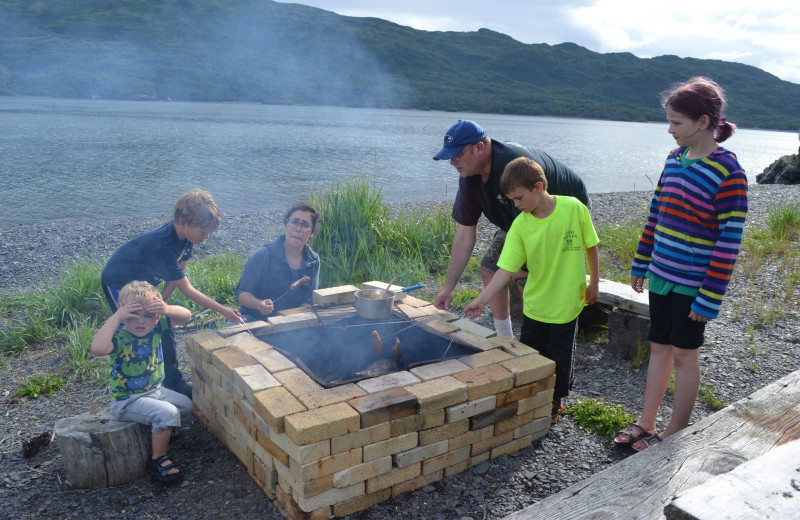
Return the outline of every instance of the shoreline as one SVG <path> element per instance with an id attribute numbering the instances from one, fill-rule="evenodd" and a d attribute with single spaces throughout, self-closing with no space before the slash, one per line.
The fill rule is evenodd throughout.
<path id="1" fill-rule="evenodd" d="M 159 217 L 132 218 L 126 217 L 102 220 L 85 220 L 65 219 L 24 224 L 0 223 L 0 296 L 19 288 L 35 288 L 57 278 L 63 266 L 73 259 L 95 259 L 103 262 L 123 243 L 168 221 L 172 216 L 166 214 Z M 247 255 L 282 232 L 283 211 L 258 211 L 238 213 L 223 212 L 220 229 L 205 242 L 195 247 L 195 257 L 199 259 L 224 252 Z M 643 215 L 653 191 L 591 193 L 592 207 L 591 214 L 596 227 L 622 221 L 637 220 L 643 225 Z M 750 207 L 746 227 L 760 223 L 777 204 L 800 200 L 800 185 L 750 185 Z M 428 202 L 384 203 L 392 212 L 401 210 L 428 211 L 440 208 L 449 213 L 453 201 L 441 200 Z M 481 241 L 490 239 L 495 228 L 483 218 L 478 226 L 479 235 L 476 249 L 480 251 Z"/>

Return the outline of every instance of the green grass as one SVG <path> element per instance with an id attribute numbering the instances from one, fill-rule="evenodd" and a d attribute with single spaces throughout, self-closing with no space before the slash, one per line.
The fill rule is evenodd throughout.
<path id="1" fill-rule="evenodd" d="M 630 270 L 643 226 L 646 219 L 646 211 L 640 220 L 631 220 L 599 226 L 596 230 L 600 239 L 600 243 L 598 247 L 599 263 L 599 271 L 602 278 L 624 283 L 628 283 L 630 279 Z"/>
<path id="2" fill-rule="evenodd" d="M 28 396 L 33 398 L 37 398 L 43 395 L 50 397 L 60 388 L 66 384 L 66 380 L 63 376 L 56 374 L 40 374 L 27 379 L 16 393 L 17 396 Z"/>
<path id="3" fill-rule="evenodd" d="M 461 311 L 480 294 L 478 290 L 472 289 L 465 289 L 461 290 L 456 290 L 453 295 L 453 299 L 451 303 L 451 312 L 455 312 L 457 313 Z"/>
<path id="4" fill-rule="evenodd" d="M 213 300 L 227 306 L 238 307 L 235 297 L 235 290 L 242 272 L 245 261 L 241 256 L 230 252 L 216 255 L 199 261 L 192 261 L 187 264 L 187 277 L 195 288 Z M 190 300 L 177 289 L 170 299 L 170 303 L 186 307 L 194 312 L 201 311 L 203 307 Z"/>
<path id="5" fill-rule="evenodd" d="M 381 190 L 372 188 L 367 180 L 353 179 L 339 182 L 330 190 L 312 197 L 312 202 L 323 216 L 312 245 L 323 260 L 320 277 L 320 286 L 325 287 L 347 284 L 357 284 L 372 280 L 388 281 L 396 275 L 398 285 L 411 285 L 427 279 L 429 275 L 444 271 L 449 261 L 449 252 L 455 232 L 455 225 L 445 211 L 421 214 L 404 210 L 392 215 L 382 203 Z"/>
<path id="6" fill-rule="evenodd" d="M 698 390 L 698 394 L 702 402 L 709 406 L 712 410 L 717 411 L 722 409 L 727 406 L 728 402 L 721 400 L 714 395 L 713 390 L 709 385 L 701 385 Z"/>
<path id="7" fill-rule="evenodd" d="M 617 431 L 624 429 L 627 424 L 636 420 L 634 416 L 624 411 L 620 405 L 611 405 L 603 402 L 597 399 L 589 399 L 568 406 L 563 413 L 572 417 L 578 425 L 587 431 L 598 433 L 608 438 L 613 438 Z"/>

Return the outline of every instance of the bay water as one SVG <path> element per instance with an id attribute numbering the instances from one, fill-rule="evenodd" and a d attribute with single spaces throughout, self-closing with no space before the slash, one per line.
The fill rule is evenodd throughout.
<path id="1" fill-rule="evenodd" d="M 354 178 L 368 179 L 388 203 L 439 201 L 454 198 L 459 175 L 447 162 L 431 160 L 440 147 L 446 129 L 458 119 L 472 119 L 484 127 L 492 138 L 541 149 L 578 171 L 591 193 L 653 190 L 668 151 L 676 146 L 664 123 L 638 123 L 544 117 L 426 111 L 209 103 L 143 102 L 0 97 L 0 223 L 73 219 L 90 220 L 171 214 L 175 199 L 188 188 L 197 187 L 210 191 L 224 213 L 277 210 Z M 723 145 L 736 153 L 751 182 L 774 160 L 797 151 L 797 134 L 788 132 L 740 129 Z"/>

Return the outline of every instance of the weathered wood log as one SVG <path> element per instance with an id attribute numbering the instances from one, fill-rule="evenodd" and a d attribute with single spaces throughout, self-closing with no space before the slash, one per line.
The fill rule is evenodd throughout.
<path id="1" fill-rule="evenodd" d="M 691 489 L 666 506 L 664 512 L 667 520 L 723 520 L 786 519 L 800 517 L 800 440 L 796 440 L 781 446 L 753 460 L 746 462 L 727 473 L 713 478 L 703 485 Z"/>
<path id="2" fill-rule="evenodd" d="M 628 458 L 560 492 L 509 516 L 504 520 L 599 519 L 623 518 L 628 519 L 664 519 L 664 508 L 675 495 L 680 495 L 720 474 L 726 473 L 742 463 L 760 456 L 779 446 L 800 438 L 800 371 L 796 371 L 668 438 L 658 445 Z"/>
<path id="3" fill-rule="evenodd" d="M 151 432 L 148 426 L 132 422 L 115 421 L 111 417 L 109 411 L 92 414 L 88 413 L 59 420 L 55 425 L 55 431 L 58 448 L 64 462 L 66 477 L 73 486 L 84 488 L 99 489 L 129 484 L 145 474 L 147 460 L 151 450 Z"/>

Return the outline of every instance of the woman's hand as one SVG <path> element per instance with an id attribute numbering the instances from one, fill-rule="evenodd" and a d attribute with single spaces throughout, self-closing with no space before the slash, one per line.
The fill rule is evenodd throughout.
<path id="1" fill-rule="evenodd" d="M 262 315 L 268 316 L 272 314 L 275 308 L 273 301 L 270 299 L 264 299 L 259 302 L 258 306 L 258 310 Z"/>
<path id="2" fill-rule="evenodd" d="M 644 277 L 632 275 L 631 278 L 631 286 L 636 293 L 642 293 L 644 289 Z"/>

